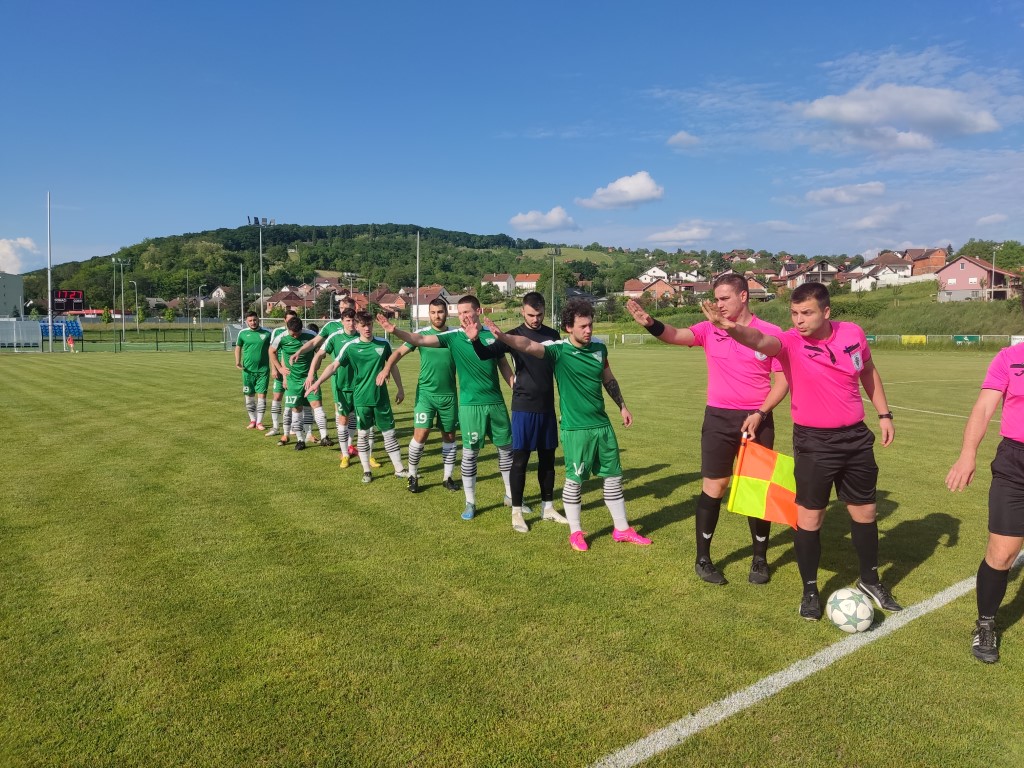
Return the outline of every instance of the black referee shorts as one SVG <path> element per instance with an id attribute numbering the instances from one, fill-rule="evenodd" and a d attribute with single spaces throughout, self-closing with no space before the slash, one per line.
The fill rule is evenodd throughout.
<path id="1" fill-rule="evenodd" d="M 997 449 L 996 455 L 991 465 L 993 477 L 989 495 L 989 533 L 1015 537 L 1024 537 L 1024 444 L 1004 437 Z"/>
<path id="2" fill-rule="evenodd" d="M 848 504 L 863 505 L 875 503 L 878 468 L 873 455 L 874 433 L 862 422 L 851 426 L 835 428 L 816 428 L 793 424 L 793 441 L 795 465 L 796 503 L 806 509 L 821 510 L 827 507 L 834 484 L 839 499 Z"/>
<path id="3" fill-rule="evenodd" d="M 707 406 L 702 427 L 701 442 L 701 477 L 711 479 L 726 478 L 732 476 L 734 463 L 740 446 L 742 436 L 741 425 L 753 411 L 728 409 Z M 763 419 L 755 437 L 755 442 L 773 449 L 775 434 L 773 414 L 769 413 L 767 418 Z"/>

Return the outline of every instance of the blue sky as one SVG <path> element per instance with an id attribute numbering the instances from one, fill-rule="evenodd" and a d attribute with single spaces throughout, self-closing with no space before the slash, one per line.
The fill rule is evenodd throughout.
<path id="1" fill-rule="evenodd" d="M 721 3 L 635 2 L 400 3 L 108 2 L 87 4 L 7 4 L 0 56 L 0 270 L 20 272 L 46 265 L 46 192 L 51 192 L 54 263 L 105 255 L 147 238 L 242 225 L 250 214 L 298 224 L 391 222 L 570 243 L 694 249 L 763 248 L 815 255 L 962 243 L 971 238 L 1024 240 L 1024 2 Z"/>

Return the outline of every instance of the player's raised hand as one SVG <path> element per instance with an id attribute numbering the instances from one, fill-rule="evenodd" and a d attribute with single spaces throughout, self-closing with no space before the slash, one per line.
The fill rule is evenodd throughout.
<path id="1" fill-rule="evenodd" d="M 627 311 L 631 314 L 636 322 L 645 327 L 649 327 L 653 326 L 654 322 L 653 318 L 633 299 L 629 299 L 626 304 Z"/>
<path id="2" fill-rule="evenodd" d="M 488 318 L 483 318 L 482 322 L 487 329 L 489 331 L 496 336 L 502 333 L 500 329 L 492 319 Z"/>
<path id="3" fill-rule="evenodd" d="M 386 333 L 394 333 L 396 326 L 389 319 L 382 314 L 377 314 L 376 319 L 377 322 Z"/>
<path id="4" fill-rule="evenodd" d="M 716 327 L 724 330 L 728 330 L 736 326 L 736 323 L 726 318 L 719 308 L 716 301 L 711 300 L 705 300 L 700 303 L 701 309 L 706 318 Z"/>
<path id="5" fill-rule="evenodd" d="M 480 325 L 478 320 L 474 320 L 468 317 L 462 317 L 460 323 L 468 339 L 471 341 L 475 340 L 479 337 Z"/>

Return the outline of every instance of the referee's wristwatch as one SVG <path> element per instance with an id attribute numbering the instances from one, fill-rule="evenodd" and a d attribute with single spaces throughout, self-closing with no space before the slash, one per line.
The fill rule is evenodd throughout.
<path id="1" fill-rule="evenodd" d="M 893 414 L 890 410 L 890 412 L 884 413 L 878 415 L 879 420 L 887 419 L 891 420 L 895 419 Z"/>

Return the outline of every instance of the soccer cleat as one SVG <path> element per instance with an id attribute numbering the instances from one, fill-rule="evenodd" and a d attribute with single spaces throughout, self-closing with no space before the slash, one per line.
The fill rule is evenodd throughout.
<path id="1" fill-rule="evenodd" d="M 524 503 L 522 506 L 523 515 L 524 514 L 528 515 L 533 514 L 532 510 L 529 506 Z M 507 495 L 503 499 L 504 506 L 509 507 L 513 506 L 511 497 Z"/>
<path id="2" fill-rule="evenodd" d="M 727 580 L 708 558 L 700 558 L 695 563 L 694 567 L 696 575 L 704 581 L 711 584 L 720 585 L 728 584 Z"/>
<path id="3" fill-rule="evenodd" d="M 546 521 L 550 521 L 562 524 L 568 525 L 568 521 L 566 517 L 558 512 L 552 507 L 545 507 L 542 513 L 542 520 Z"/>
<path id="4" fill-rule="evenodd" d="M 372 483 L 373 477 L 371 472 L 364 472 L 362 478 L 362 483 L 367 484 Z"/>
<path id="5" fill-rule="evenodd" d="M 522 512 L 513 511 L 511 515 L 512 519 L 512 527 L 516 532 L 525 533 L 529 533 L 529 528 L 524 520 Z"/>
<path id="6" fill-rule="evenodd" d="M 295 449 L 297 451 L 301 451 L 305 449 L 306 445 L 305 446 L 305 441 L 300 440 L 296 442 Z"/>
<path id="7" fill-rule="evenodd" d="M 764 558 L 756 557 L 752 561 L 748 579 L 749 583 L 761 585 L 769 582 L 770 576 L 767 562 Z"/>
<path id="8" fill-rule="evenodd" d="M 976 627 L 972 635 L 972 654 L 979 660 L 986 663 L 996 663 L 999 659 L 998 640 L 995 630 L 995 619 L 977 619 Z"/>
<path id="9" fill-rule="evenodd" d="M 418 493 L 419 491 L 418 476 L 414 475 L 409 475 L 408 478 L 408 485 L 407 485 L 409 492 L 414 493 Z"/>
<path id="10" fill-rule="evenodd" d="M 353 445 L 349 445 L 347 449 L 348 455 L 351 457 L 357 457 L 358 453 L 357 447 Z"/>
<path id="11" fill-rule="evenodd" d="M 339 466 L 343 469 L 350 467 L 351 460 L 347 454 L 343 454 L 341 457 Z"/>
<path id="12" fill-rule="evenodd" d="M 333 445 L 333 442 L 329 436 L 324 436 L 319 440 L 318 445 L 325 447 L 329 447 Z"/>
<path id="13" fill-rule="evenodd" d="M 369 463 L 370 467 L 375 469 L 381 467 L 381 464 L 371 455 L 369 458 Z"/>
<path id="14" fill-rule="evenodd" d="M 460 483 L 450 477 L 443 480 L 442 487 L 450 491 L 455 492 L 461 491 L 462 487 Z"/>
<path id="15" fill-rule="evenodd" d="M 820 596 L 818 592 L 810 592 L 804 594 L 800 604 L 799 615 L 803 618 L 810 621 L 817 621 L 821 619 L 822 615 L 822 609 Z"/>
<path id="16" fill-rule="evenodd" d="M 894 612 L 902 611 L 902 606 L 895 600 L 892 594 L 884 584 L 880 582 L 876 584 L 868 584 L 859 579 L 856 584 L 857 589 L 866 595 L 875 603 L 878 608 Z"/>
<path id="17" fill-rule="evenodd" d="M 279 435 L 281 433 L 275 428 L 271 428 L 271 429 L 266 431 L 265 436 L 267 437 L 271 437 Z"/>
<path id="18" fill-rule="evenodd" d="M 288 438 L 287 436 L 283 436 L 277 443 L 278 446 L 284 446 L 288 445 Z"/>
<path id="19" fill-rule="evenodd" d="M 248 426 L 247 429 L 255 429 L 256 427 L 257 422 L 253 420 L 252 422 L 251 420 Z"/>
<path id="20" fill-rule="evenodd" d="M 404 479 L 409 477 L 407 470 L 403 469 L 394 472 L 394 476 L 400 479 Z"/>
<path id="21" fill-rule="evenodd" d="M 266 430 L 266 428 L 261 422 L 257 422 L 255 427 L 258 431 L 262 431 Z"/>
<path id="22" fill-rule="evenodd" d="M 646 546 L 651 544 L 651 540 L 638 534 L 632 527 L 622 530 L 614 529 L 612 537 L 614 541 L 622 543 L 630 543 L 641 546 Z"/>
<path id="23" fill-rule="evenodd" d="M 589 548 L 585 538 L 586 533 L 582 531 L 578 531 L 570 534 L 569 541 L 571 547 L 576 551 L 583 552 L 587 551 Z"/>
<path id="24" fill-rule="evenodd" d="M 475 517 L 476 511 L 475 504 L 467 502 L 465 506 L 464 510 L 461 515 L 461 519 L 466 520 L 471 520 Z"/>

